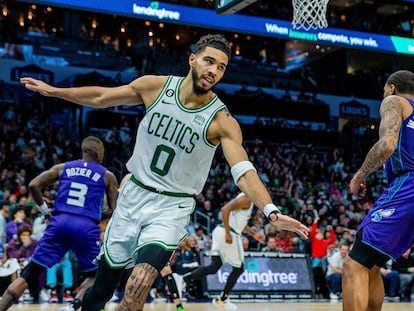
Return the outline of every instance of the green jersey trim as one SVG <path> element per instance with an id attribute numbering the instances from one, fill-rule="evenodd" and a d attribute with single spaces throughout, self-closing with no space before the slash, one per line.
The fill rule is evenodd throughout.
<path id="1" fill-rule="evenodd" d="M 217 113 L 222 110 L 227 108 L 224 104 L 220 106 L 211 114 L 211 115 L 209 119 L 207 121 L 203 131 L 203 139 L 206 145 L 212 148 L 218 147 L 215 145 L 208 141 L 207 135 L 208 129 L 210 126 Z"/>
<path id="2" fill-rule="evenodd" d="M 170 84 L 173 77 L 174 76 L 168 76 L 167 80 L 164 85 L 162 89 L 155 100 L 154 101 L 147 109 L 147 111 L 149 111 L 153 109 L 160 101 L 160 100 L 163 96 L 165 91 L 168 87 Z"/>
<path id="3" fill-rule="evenodd" d="M 144 184 L 138 180 L 132 175 L 130 179 L 133 182 L 140 187 L 146 190 L 163 195 L 175 197 L 194 197 L 194 195 L 186 193 L 182 193 L 165 191 L 160 190 L 150 186 Z"/>
<path id="4" fill-rule="evenodd" d="M 175 97 L 176 102 L 178 107 L 182 110 L 189 113 L 195 113 L 200 112 L 207 109 L 213 105 L 218 99 L 217 95 L 215 94 L 213 94 L 213 96 L 207 104 L 199 108 L 195 108 L 191 109 L 185 107 L 181 102 L 179 98 L 179 91 L 180 87 L 184 80 L 184 77 L 180 77 L 178 83 L 176 84 Z"/>

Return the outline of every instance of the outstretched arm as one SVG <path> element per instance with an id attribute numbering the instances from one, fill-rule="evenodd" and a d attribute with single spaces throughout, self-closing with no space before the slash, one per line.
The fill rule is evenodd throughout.
<path id="1" fill-rule="evenodd" d="M 157 97 L 167 78 L 166 76 L 153 76 L 149 75 L 140 77 L 134 80 L 129 84 L 116 87 L 86 86 L 82 87 L 61 88 L 52 86 L 42 81 L 27 77 L 21 78 L 20 81 L 28 89 L 32 91 L 37 92 L 45 96 L 60 98 L 80 105 L 98 108 L 105 108 L 123 105 L 130 105 L 130 106 L 142 104 L 151 105 Z"/>
<path id="2" fill-rule="evenodd" d="M 52 86 L 40 80 L 25 77 L 20 79 L 20 82 L 25 85 L 26 88 L 32 91 L 37 92 L 45 96 L 59 98 L 84 106 L 100 108 L 104 108 L 122 105 L 135 105 L 140 104 L 143 102 L 141 97 L 133 89 L 130 84 L 117 87 L 111 87 L 89 86 L 81 87 L 61 88 Z"/>
<path id="3" fill-rule="evenodd" d="M 240 127 L 237 121 L 226 111 L 222 111 L 217 114 L 215 120 L 211 125 L 209 131 L 209 135 L 216 135 L 222 146 L 224 155 L 228 163 L 232 168 L 238 164 L 245 163 L 253 168 L 246 170 L 242 168 L 238 173 L 235 181 L 239 187 L 252 201 L 258 208 L 263 210 L 272 224 L 282 229 L 295 232 L 303 239 L 307 239 L 309 229 L 298 221 L 288 216 L 280 214 L 269 213 L 269 207 L 274 207 L 269 193 L 254 168 L 248 162 L 248 156 L 242 145 L 242 135 Z"/>

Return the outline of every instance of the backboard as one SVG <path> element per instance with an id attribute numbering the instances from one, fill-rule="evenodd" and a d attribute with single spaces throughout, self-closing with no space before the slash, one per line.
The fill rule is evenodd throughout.
<path id="1" fill-rule="evenodd" d="M 215 9 L 217 14 L 223 15 L 227 15 L 235 13 L 239 11 L 245 7 L 259 0 L 215 0 Z"/>

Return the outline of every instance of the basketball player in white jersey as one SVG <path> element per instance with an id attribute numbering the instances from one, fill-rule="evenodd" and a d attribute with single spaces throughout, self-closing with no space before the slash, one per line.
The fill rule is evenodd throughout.
<path id="1" fill-rule="evenodd" d="M 222 35 L 206 35 L 199 39 L 188 59 L 190 69 L 186 77 L 145 75 L 119 87 L 105 87 L 93 86 L 66 88 L 58 88 L 29 77 L 21 78 L 21 82 L 29 90 L 48 96 L 57 97 L 81 105 L 96 108 L 106 108 L 123 105 L 146 105 L 146 114 L 139 126 L 133 154 L 125 166 L 133 176 L 122 188 L 117 201 L 117 207 L 105 233 L 103 252 L 94 284 L 85 294 L 81 311 L 99 311 L 111 297 L 123 269 L 134 266 L 126 285 L 125 295 L 118 306 L 118 310 L 142 310 L 145 300 L 158 273 L 167 263 L 179 243 L 187 234 L 186 227 L 195 205 L 194 196 L 201 192 L 208 176 L 210 167 L 217 147 L 221 146 L 236 184 L 264 213 L 275 226 L 298 233 L 305 240 L 308 236 L 309 230 L 297 220 L 281 214 L 259 177 L 244 148 L 240 126 L 217 96 L 212 89 L 223 77 L 231 55 L 231 47 Z"/>
<path id="2" fill-rule="evenodd" d="M 222 224 L 218 226 L 214 229 L 212 234 L 211 263 L 207 266 L 200 267 L 184 275 L 184 280 L 187 282 L 192 279 L 200 279 L 205 276 L 211 274 L 215 274 L 224 263 L 230 264 L 233 268 L 228 278 L 224 288 L 220 296 L 213 299 L 213 304 L 220 309 L 235 310 L 236 307 L 228 298 L 230 292 L 236 283 L 237 280 L 244 270 L 244 252 L 242 244 L 242 233 L 247 233 L 260 242 L 265 241 L 265 235 L 258 232 L 253 231 L 247 224 L 250 218 L 253 207 L 253 203 L 244 193 L 240 193 L 237 197 L 232 200 L 222 207 L 221 211 L 222 215 Z"/>

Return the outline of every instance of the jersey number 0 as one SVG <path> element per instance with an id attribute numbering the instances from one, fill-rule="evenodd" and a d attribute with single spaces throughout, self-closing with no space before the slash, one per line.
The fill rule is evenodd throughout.
<path id="1" fill-rule="evenodd" d="M 171 166 L 173 159 L 175 156 L 175 151 L 171 148 L 165 145 L 158 145 L 156 149 L 150 165 L 151 170 L 161 176 L 166 176 Z M 158 166 L 164 164 L 161 168 Z"/>

